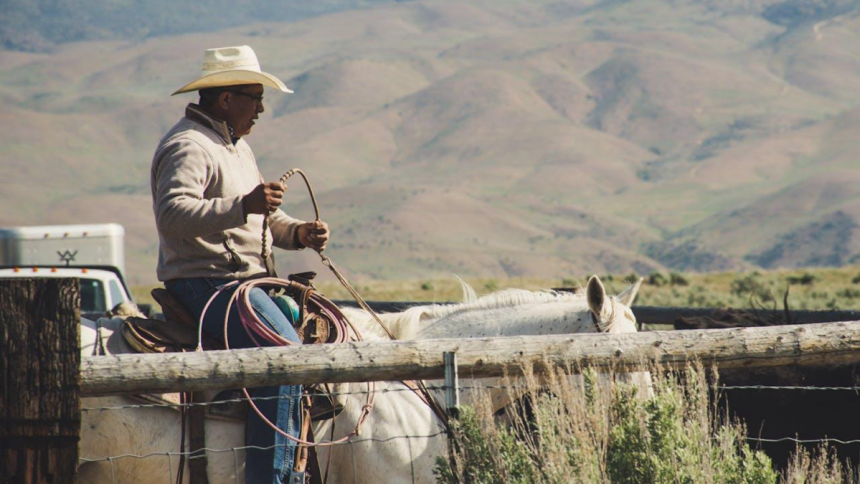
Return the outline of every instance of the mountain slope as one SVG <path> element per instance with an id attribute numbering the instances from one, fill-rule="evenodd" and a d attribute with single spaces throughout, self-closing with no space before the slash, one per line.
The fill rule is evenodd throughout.
<path id="1" fill-rule="evenodd" d="M 848 2 L 822 0 L 808 13 L 795 1 L 766 0 L 510 1 L 471 0 L 366 4 L 289 22 L 241 23 L 232 28 L 179 35 L 116 40 L 121 24 L 105 26 L 114 40 L 62 43 L 39 53 L 0 50 L 0 99 L 3 103 L 0 166 L 0 224 L 119 222 L 127 227 L 130 281 L 152 283 L 157 246 L 149 199 L 149 163 L 155 144 L 196 97 L 168 95 L 197 75 L 202 49 L 220 45 L 252 44 L 266 70 L 283 78 L 296 94 L 266 93 L 266 111 L 249 139 L 265 178 L 274 179 L 290 168 L 301 167 L 310 177 L 334 237 L 328 253 L 350 275 L 367 278 L 421 278 L 451 275 L 534 275 L 565 277 L 603 271 L 699 270 L 856 263 L 860 252 L 857 130 L 860 126 L 860 8 Z M 304 219 L 312 215 L 301 181 L 292 179 L 285 209 Z M 280 272 L 319 267 L 313 253 L 279 257 Z"/>

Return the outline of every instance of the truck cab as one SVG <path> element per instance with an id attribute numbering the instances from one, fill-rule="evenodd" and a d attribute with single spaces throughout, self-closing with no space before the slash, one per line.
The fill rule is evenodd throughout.
<path id="1" fill-rule="evenodd" d="M 59 278 L 72 277 L 81 279 L 81 313 L 87 315 L 103 315 L 120 303 L 132 300 L 124 278 L 124 228 L 117 224 L 93 224 L 89 225 L 67 225 L 0 228 L 0 279 L 17 278 Z"/>
<path id="2" fill-rule="evenodd" d="M 21 278 L 80 278 L 81 308 L 81 314 L 104 314 L 120 303 L 132 300 L 120 278 L 112 271 L 103 269 L 52 267 L 14 267 L 0 269 L 0 279 Z"/>

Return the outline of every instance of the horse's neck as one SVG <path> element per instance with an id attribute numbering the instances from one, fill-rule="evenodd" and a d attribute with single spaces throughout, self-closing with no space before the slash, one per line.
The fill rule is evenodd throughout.
<path id="1" fill-rule="evenodd" d="M 417 337 L 420 339 L 449 338 L 465 338 L 505 336 L 563 334 L 595 331 L 587 306 L 578 301 L 560 300 L 498 308 L 466 310 L 457 311 L 443 317 L 423 323 Z"/>

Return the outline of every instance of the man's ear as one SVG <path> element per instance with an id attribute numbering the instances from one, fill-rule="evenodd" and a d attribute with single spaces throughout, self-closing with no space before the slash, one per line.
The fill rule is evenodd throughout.
<path id="1" fill-rule="evenodd" d="M 220 109 L 227 110 L 231 101 L 234 94 L 229 91 L 223 91 L 218 95 L 217 102 Z"/>

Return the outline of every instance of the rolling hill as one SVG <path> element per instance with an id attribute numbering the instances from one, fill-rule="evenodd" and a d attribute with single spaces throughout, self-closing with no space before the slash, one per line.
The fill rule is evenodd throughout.
<path id="1" fill-rule="evenodd" d="M 193 95 L 170 97 L 171 92 L 196 76 L 202 50 L 215 45 L 253 45 L 265 69 L 283 78 L 296 94 L 266 93 L 266 111 L 249 139 L 264 175 L 272 180 L 291 167 L 301 167 L 310 177 L 334 237 L 328 253 L 348 275 L 361 278 L 427 278 L 450 275 L 579 277 L 587 273 L 665 270 L 710 270 L 860 264 L 860 149 L 855 141 L 860 124 L 860 6 L 839 0 L 732 0 L 578 0 L 564 1 L 465 1 L 330 3 L 327 11 L 261 22 L 249 17 L 230 26 L 200 24 L 138 37 L 114 28 L 75 42 L 45 34 L 55 44 L 41 50 L 0 50 L 0 99 L 3 103 L 0 163 L 0 225 L 117 222 L 127 226 L 130 280 L 136 284 L 153 282 L 157 244 L 150 207 L 149 164 L 157 140 L 180 116 Z M 303 218 L 312 216 L 301 181 L 293 179 L 287 198 L 287 211 Z M 319 267 L 312 254 L 279 257 L 281 273 Z"/>

